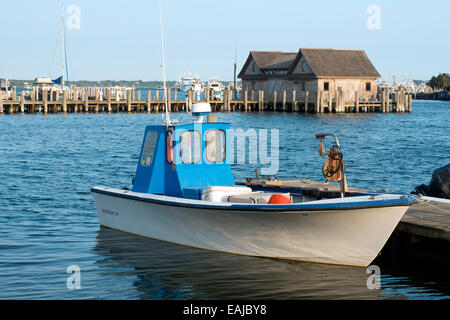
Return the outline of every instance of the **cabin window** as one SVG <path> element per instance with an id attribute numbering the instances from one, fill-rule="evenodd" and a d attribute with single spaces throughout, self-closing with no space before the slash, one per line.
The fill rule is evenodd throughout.
<path id="1" fill-rule="evenodd" d="M 153 159 L 156 145 L 157 141 L 157 137 L 158 135 L 156 131 L 148 131 L 146 135 L 145 141 L 142 154 L 141 160 L 141 164 L 144 166 L 151 166 L 152 164 Z"/>
<path id="2" fill-rule="evenodd" d="M 212 129 L 207 131 L 205 135 L 206 145 L 206 157 L 209 162 L 224 162 L 226 155 L 225 145 L 226 147 L 226 136 L 223 130 Z"/>
<path id="3" fill-rule="evenodd" d="M 180 154 L 182 162 L 186 164 L 192 164 L 201 162 L 202 148 L 201 142 L 202 142 L 200 133 L 198 131 L 191 130 L 185 131 L 181 134 L 180 141 Z"/>
<path id="4" fill-rule="evenodd" d="M 371 83 L 370 82 L 366 82 L 366 91 L 371 91 Z"/>
<path id="5" fill-rule="evenodd" d="M 329 91 L 329 82 L 324 82 L 324 91 Z"/>

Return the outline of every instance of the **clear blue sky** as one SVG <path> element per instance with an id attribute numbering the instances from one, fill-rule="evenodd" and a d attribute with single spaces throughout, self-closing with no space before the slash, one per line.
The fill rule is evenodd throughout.
<path id="1" fill-rule="evenodd" d="M 200 75 L 203 80 L 216 76 L 223 80 L 232 80 L 235 51 L 237 46 L 238 72 L 245 61 L 250 50 L 296 51 L 300 48 L 335 48 L 364 49 L 382 76 L 391 80 L 394 73 L 401 79 L 407 77 L 426 80 L 440 72 L 450 72 L 450 55 L 449 22 L 450 2 L 446 0 L 419 1 L 351 0 L 345 1 L 275 0 L 228 0 L 224 1 L 202 0 L 163 0 L 167 74 L 169 80 L 176 80 L 178 74 L 188 70 Z M 161 63 L 159 13 L 159 0 L 119 0 L 115 1 L 97 0 L 64 0 L 66 9 L 74 4 L 80 8 L 80 29 L 66 29 L 69 60 L 69 75 L 71 80 L 161 80 Z M 39 76 L 59 77 L 61 48 L 60 37 L 61 0 L 0 0 L 0 77 L 20 79 L 33 79 Z M 366 13 L 369 5 L 377 5 L 380 10 L 380 29 L 369 29 L 366 22 L 374 15 Z M 66 20 L 74 15 L 66 12 Z"/>

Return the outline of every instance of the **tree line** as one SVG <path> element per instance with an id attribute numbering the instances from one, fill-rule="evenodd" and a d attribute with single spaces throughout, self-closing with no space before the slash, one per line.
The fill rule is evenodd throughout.
<path id="1" fill-rule="evenodd" d="M 435 76 L 433 76 L 427 84 L 434 89 L 445 88 L 448 86 L 450 86 L 450 75 L 447 73 L 440 73 L 439 75 Z"/>

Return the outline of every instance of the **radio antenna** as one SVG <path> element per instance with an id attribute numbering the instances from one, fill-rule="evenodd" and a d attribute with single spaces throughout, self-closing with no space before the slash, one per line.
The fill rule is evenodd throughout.
<path id="1" fill-rule="evenodd" d="M 167 129 L 171 123 L 169 109 L 168 98 L 167 94 L 166 77 L 165 59 L 164 38 L 163 23 L 162 4 L 162 0 L 159 1 L 160 7 L 160 23 L 161 39 L 161 43 L 162 65 L 162 71 L 163 83 L 164 95 L 163 93 L 165 107 L 166 125 Z"/>

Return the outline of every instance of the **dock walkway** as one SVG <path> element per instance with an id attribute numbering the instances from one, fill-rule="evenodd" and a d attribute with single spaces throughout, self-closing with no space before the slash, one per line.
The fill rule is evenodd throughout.
<path id="1" fill-rule="evenodd" d="M 205 89 L 201 101 L 199 95 L 192 91 L 187 92 L 185 99 L 181 99 L 176 89 L 168 91 L 168 104 L 171 112 L 183 112 L 190 111 L 193 103 L 200 102 L 210 102 L 213 112 L 223 112 L 240 111 L 249 112 L 270 111 L 308 113 L 330 113 L 389 112 L 411 112 L 412 106 L 412 95 L 401 91 L 393 93 L 386 91 L 380 92 L 374 100 L 368 101 L 357 97 L 355 101 L 345 102 L 341 97 L 342 93 L 337 93 L 324 100 L 322 92 L 308 92 L 304 101 L 298 100 L 294 91 L 288 94 L 285 90 L 281 94 L 281 99 L 277 97 L 277 91 L 273 92 L 274 98 L 270 100 L 264 98 L 264 91 L 249 91 L 225 90 L 221 99 L 217 100 L 213 90 Z M 39 90 L 35 87 L 25 98 L 25 91 L 21 91 L 19 96 L 14 89 L 11 94 L 6 95 L 0 91 L 0 114 L 31 114 L 40 113 L 44 114 L 91 113 L 116 113 L 120 112 L 135 113 L 156 113 L 165 111 L 165 104 L 163 90 L 159 90 L 116 88 L 78 88 L 74 86 L 69 90 L 62 92 L 54 90 Z M 309 96 L 317 96 L 317 99 L 308 100 Z M 141 99 L 142 93 L 147 94 L 146 99 Z"/>

